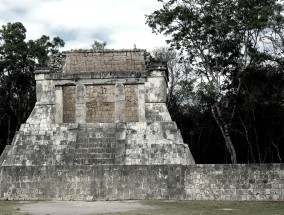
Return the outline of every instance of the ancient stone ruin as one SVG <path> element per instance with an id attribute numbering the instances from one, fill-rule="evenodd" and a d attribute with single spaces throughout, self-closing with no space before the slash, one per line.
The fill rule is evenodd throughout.
<path id="1" fill-rule="evenodd" d="M 86 50 L 64 52 L 52 58 L 48 68 L 38 68 L 35 73 L 37 101 L 31 114 L 16 134 L 11 145 L 7 145 L 0 158 L 0 199 L 50 200 L 88 200 L 165 199 L 214 200 L 284 200 L 284 164 L 226 165 L 196 165 L 188 147 L 183 141 L 177 125 L 172 121 L 166 106 L 166 96 L 168 77 L 167 70 L 164 64 L 151 61 L 146 50 L 107 50 L 95 52 Z"/>
<path id="2" fill-rule="evenodd" d="M 35 107 L 27 121 L 21 127 L 14 139 L 12 145 L 7 147 L 2 165 L 29 166 L 56 165 L 96 165 L 109 164 L 132 165 L 175 164 L 193 164 L 194 160 L 187 145 L 183 143 L 182 137 L 174 121 L 172 121 L 166 106 L 166 96 L 168 76 L 165 65 L 159 64 L 151 64 L 148 60 L 148 55 L 145 50 L 106 50 L 101 52 L 85 51 L 76 51 L 66 52 L 53 58 L 49 68 L 39 69 L 35 72 L 37 100 Z"/>

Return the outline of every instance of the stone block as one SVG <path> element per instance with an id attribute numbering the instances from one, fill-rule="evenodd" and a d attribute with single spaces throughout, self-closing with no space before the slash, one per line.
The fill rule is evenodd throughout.
<path id="1" fill-rule="evenodd" d="M 165 79 L 163 77 L 161 78 L 148 78 L 148 80 L 145 84 L 145 101 L 148 103 L 165 103 L 167 98 L 167 87 Z"/>
<path id="2" fill-rule="evenodd" d="M 114 73 L 112 72 L 102 72 L 101 74 L 101 78 L 108 79 L 113 78 L 114 77 Z"/>
<path id="3" fill-rule="evenodd" d="M 94 79 L 100 79 L 101 77 L 101 72 L 92 72 L 91 74 L 91 78 Z"/>
<path id="4" fill-rule="evenodd" d="M 145 103 L 145 117 L 147 122 L 164 121 L 171 121 L 171 118 L 167 110 L 165 103 Z"/>

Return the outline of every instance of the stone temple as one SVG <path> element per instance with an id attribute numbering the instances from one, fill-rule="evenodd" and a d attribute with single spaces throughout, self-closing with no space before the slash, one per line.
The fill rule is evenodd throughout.
<path id="1" fill-rule="evenodd" d="M 39 69 L 35 72 L 37 101 L 31 115 L 15 136 L 12 145 L 7 147 L 2 157 L 3 165 L 12 166 L 73 165 L 101 165 L 108 164 L 131 165 L 176 164 L 193 164 L 194 160 L 187 145 L 183 141 L 175 122 L 172 121 L 166 106 L 166 97 L 168 76 L 166 67 L 162 64 L 149 62 L 149 56 L 145 50 L 108 50 L 96 52 L 86 50 L 65 52 L 52 58 L 49 68 Z"/>
<path id="2" fill-rule="evenodd" d="M 153 62 L 145 50 L 107 50 L 96 52 L 86 50 L 65 52 L 52 58 L 49 67 L 35 70 L 37 101 L 31 114 L 16 134 L 11 145 L 7 145 L 0 158 L 0 199 L 35 200 L 107 200 L 152 199 L 221 200 L 284 200 L 284 164 L 266 164 L 206 165 L 196 164 L 187 145 L 183 141 L 179 130 L 171 118 L 166 106 L 166 96 L 168 76 L 166 67 L 162 64 Z"/>

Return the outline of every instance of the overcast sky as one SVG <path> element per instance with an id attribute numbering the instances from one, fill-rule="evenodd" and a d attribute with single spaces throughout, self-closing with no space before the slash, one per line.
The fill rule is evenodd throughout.
<path id="1" fill-rule="evenodd" d="M 114 49 L 132 49 L 135 43 L 137 48 L 150 50 L 158 46 L 166 46 L 165 39 L 162 35 L 156 35 L 152 33 L 150 28 L 146 25 L 145 14 L 150 14 L 155 10 L 160 9 L 162 4 L 156 0 L 0 0 L 0 26 L 5 25 L 9 22 L 22 22 L 27 30 L 27 39 L 37 39 L 43 34 L 51 37 L 58 36 L 64 40 L 66 44 L 64 50 L 77 49 L 89 49 L 94 40 L 107 41 L 107 48 Z"/>

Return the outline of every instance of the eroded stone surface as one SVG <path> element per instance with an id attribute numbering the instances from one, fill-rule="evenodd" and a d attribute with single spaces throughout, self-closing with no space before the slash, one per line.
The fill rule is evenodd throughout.
<path id="1" fill-rule="evenodd" d="M 22 166 L 5 166 L 1 168 L 1 176 L 0 180 L 1 184 L 0 191 L 2 199 L 35 200 L 87 200 L 119 200 L 142 199 L 209 200 L 231 200 L 246 201 L 250 200 L 271 201 L 284 201 L 284 184 L 283 180 L 284 168 L 284 164 L 256 164 L 254 165 L 142 165 L 78 165 Z"/>
<path id="2" fill-rule="evenodd" d="M 118 51 L 110 50 L 101 52 L 83 51 L 70 51 L 54 57 L 49 68 L 36 71 L 35 77 L 37 85 L 37 102 L 27 122 L 21 126 L 15 137 L 11 146 L 9 146 L 1 158 L 3 161 L 2 166 L 87 165 L 101 165 L 108 164 L 131 165 L 174 164 L 193 164 L 194 160 L 187 145 L 183 141 L 176 124 L 172 121 L 166 106 L 167 73 L 165 67 L 157 66 L 152 66 L 150 70 L 146 70 L 147 54 L 144 50 L 124 50 Z"/>

